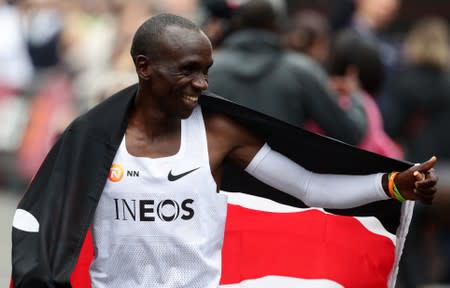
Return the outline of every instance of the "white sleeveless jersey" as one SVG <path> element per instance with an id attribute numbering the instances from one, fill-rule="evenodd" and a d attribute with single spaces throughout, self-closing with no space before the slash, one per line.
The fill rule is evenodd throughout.
<path id="1" fill-rule="evenodd" d="M 221 252 L 226 214 L 226 196 L 216 193 L 216 185 L 210 170 L 205 128 L 201 109 L 198 105 L 189 118 L 181 122 L 181 142 L 179 152 L 172 156 L 160 158 L 135 157 L 127 153 L 124 137 L 114 159 L 109 176 L 94 216 L 93 231 L 95 257 L 90 269 L 91 282 L 93 288 L 178 287 L 202 288 L 218 287 L 221 273 Z"/>

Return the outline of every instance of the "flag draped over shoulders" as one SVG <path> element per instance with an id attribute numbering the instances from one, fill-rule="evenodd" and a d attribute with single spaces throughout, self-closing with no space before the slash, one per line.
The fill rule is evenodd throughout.
<path id="1" fill-rule="evenodd" d="M 222 188 L 228 196 L 228 210 L 223 251 L 223 264 L 221 284 L 224 287 L 394 287 L 401 253 L 412 215 L 413 202 L 408 201 L 403 204 L 392 200 L 376 202 L 350 209 L 319 209 L 307 206 L 300 200 L 276 190 L 262 183 L 248 174 L 228 164 L 225 169 Z M 314 134 L 229 102 L 224 102 L 217 98 L 205 98 L 203 104 L 211 110 L 227 114 L 235 120 L 266 139 L 270 146 L 311 171 L 322 173 L 345 174 L 357 174 L 361 175 L 379 172 L 401 171 L 407 169 L 412 164 L 381 156 L 352 146 L 333 139 Z"/>
<path id="2" fill-rule="evenodd" d="M 303 285 L 307 287 L 394 287 L 396 270 L 411 216 L 413 202 L 402 204 L 392 200 L 376 202 L 356 208 L 341 210 L 319 209 L 305 206 L 301 201 L 265 185 L 248 174 L 227 163 L 222 182 L 222 190 L 229 198 L 223 252 L 221 287 L 298 287 Z M 25 287 L 68 287 L 69 283 L 74 287 L 90 287 L 88 271 L 94 254 L 91 235 L 88 230 L 115 154 L 125 131 L 127 114 L 137 89 L 136 84 L 118 93 L 72 123 L 49 154 L 19 205 L 13 223 L 13 282 L 19 286 L 28 283 L 37 285 Z M 314 134 L 243 107 L 206 92 L 199 100 L 204 111 L 226 114 L 266 140 L 270 146 L 313 172 L 343 174 L 365 174 L 407 169 L 411 164 L 391 159 L 358 149 L 335 140 Z M 19 220 L 31 216 L 35 224 L 30 231 L 26 231 Z"/>

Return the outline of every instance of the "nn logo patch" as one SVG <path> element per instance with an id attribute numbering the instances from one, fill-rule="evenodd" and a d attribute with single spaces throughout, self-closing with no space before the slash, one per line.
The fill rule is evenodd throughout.
<path id="1" fill-rule="evenodd" d="M 127 170 L 127 177 L 139 177 L 139 171 L 131 170 Z"/>
<path id="2" fill-rule="evenodd" d="M 122 180 L 125 175 L 125 169 L 119 164 L 112 164 L 112 165 L 109 172 L 108 179 L 113 182 L 118 182 Z M 141 176 L 139 174 L 140 171 L 136 170 L 126 170 L 126 176 L 129 177 L 137 177 Z"/>
<path id="3" fill-rule="evenodd" d="M 113 182 L 117 182 L 121 181 L 124 175 L 124 171 L 123 167 L 119 164 L 112 164 L 112 165 L 109 172 L 108 179 Z"/>

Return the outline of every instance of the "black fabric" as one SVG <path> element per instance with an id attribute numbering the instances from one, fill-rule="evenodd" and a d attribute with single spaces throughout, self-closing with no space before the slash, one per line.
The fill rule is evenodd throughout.
<path id="1" fill-rule="evenodd" d="M 48 155 L 18 206 L 34 215 L 40 224 L 40 233 L 26 232 L 13 228 L 12 241 L 13 282 L 15 287 L 70 287 L 70 276 L 74 268 L 87 231 L 90 226 L 113 160 L 127 126 L 127 116 L 137 90 L 136 84 L 111 97 L 74 121 L 65 131 Z M 213 112 L 224 113 L 266 138 L 272 147 L 313 171 L 362 174 L 379 171 L 401 170 L 409 166 L 409 164 L 378 156 L 336 141 L 315 135 L 217 97 L 206 92 L 201 98 L 202 109 Z M 260 186 L 263 196 L 287 203 L 295 201 L 280 192 L 280 197 L 275 197 L 276 193 L 247 174 L 242 172 L 236 173 L 228 167 L 223 183 L 223 189 L 243 192 L 256 190 L 253 185 Z M 400 206 L 393 201 L 384 201 L 368 208 L 386 211 L 389 223 L 396 219 L 398 224 Z M 393 231 L 393 226 L 388 230 Z"/>
<path id="2" fill-rule="evenodd" d="M 117 94 L 73 122 L 66 130 L 47 156 L 45 160 L 18 206 L 34 215 L 40 224 L 40 229 L 39 233 L 26 232 L 13 228 L 12 235 L 12 276 L 15 287 L 70 287 L 69 280 L 87 231 L 92 219 L 114 157 L 126 128 L 126 116 L 137 87 L 133 86 Z"/>

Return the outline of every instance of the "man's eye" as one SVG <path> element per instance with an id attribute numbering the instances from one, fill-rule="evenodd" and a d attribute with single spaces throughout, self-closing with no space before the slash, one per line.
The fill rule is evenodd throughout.
<path id="1" fill-rule="evenodd" d="M 182 73 L 187 74 L 189 74 L 193 72 L 194 71 L 194 67 L 191 65 L 183 67 L 182 66 L 182 70 L 181 68 Z"/>

